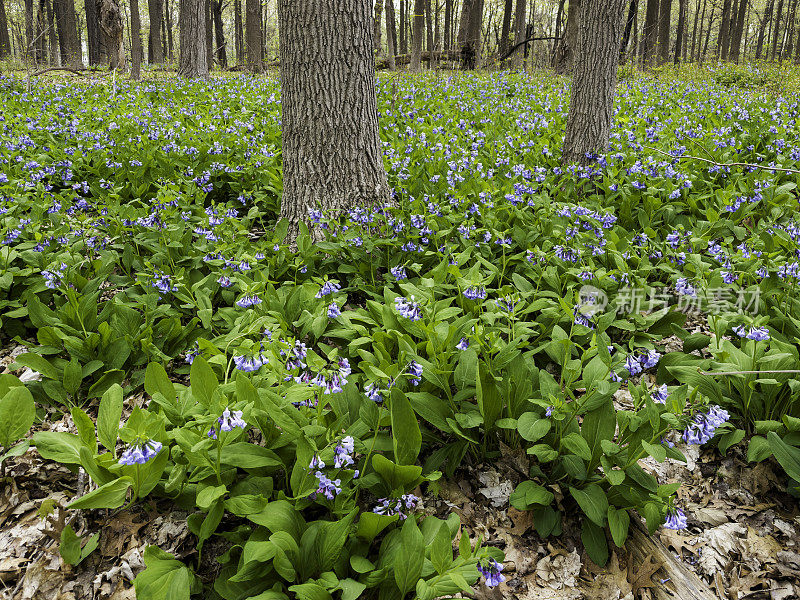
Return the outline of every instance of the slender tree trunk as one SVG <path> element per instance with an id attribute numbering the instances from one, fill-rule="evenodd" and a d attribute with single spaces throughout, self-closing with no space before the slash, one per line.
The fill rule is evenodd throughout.
<path id="1" fill-rule="evenodd" d="M 410 70 L 415 71 L 421 69 L 421 58 L 424 29 L 424 0 L 414 0 L 413 26 L 411 50 L 411 60 L 409 66 Z"/>
<path id="2" fill-rule="evenodd" d="M 56 0 L 45 0 L 45 7 L 47 24 L 48 38 L 49 63 L 53 66 L 58 66 L 66 62 L 61 60 L 60 53 L 59 42 L 56 32 L 56 27 L 53 2 Z M 76 26 L 76 37 L 77 35 L 77 24 Z"/>
<path id="3" fill-rule="evenodd" d="M 624 30 L 622 42 L 620 48 L 620 55 L 621 63 L 624 64 L 627 59 L 627 49 L 638 9 L 638 0 L 630 0 L 629 8 Z"/>
<path id="4" fill-rule="evenodd" d="M 25 49 L 25 58 L 30 61 L 34 59 L 34 40 L 35 36 L 34 23 L 34 5 L 33 0 L 24 0 L 25 10 L 25 28 L 26 32 Z"/>
<path id="5" fill-rule="evenodd" d="M 783 0 L 778 0 L 777 9 L 775 14 L 774 33 L 772 43 L 772 47 L 771 60 L 775 60 L 778 54 L 778 48 L 782 37 L 780 27 L 780 23 L 783 10 Z"/>
<path id="6" fill-rule="evenodd" d="M 440 10 L 441 6 L 439 0 L 435 0 L 433 19 L 434 19 L 434 34 L 433 49 L 436 54 L 432 59 L 430 65 L 430 69 L 436 69 L 440 58 L 441 46 Z"/>
<path id="7" fill-rule="evenodd" d="M 375 0 L 374 11 L 374 51 L 380 55 L 382 51 L 382 14 L 385 9 L 385 0 Z"/>
<path id="8" fill-rule="evenodd" d="M 260 0 L 245 0 L 246 17 L 245 26 L 248 66 L 249 70 L 253 73 L 261 73 L 263 69 L 261 48 L 262 44 L 261 36 L 260 11 Z"/>
<path id="9" fill-rule="evenodd" d="M 130 75 L 132 80 L 139 80 L 142 60 L 141 22 L 139 10 L 138 0 L 130 0 L 131 28 L 131 70 Z"/>
<path id="10" fill-rule="evenodd" d="M 435 58 L 433 54 L 434 48 L 434 44 L 433 40 L 434 36 L 431 9 L 431 0 L 424 0 L 424 4 L 426 28 L 426 50 L 430 53 L 429 68 L 433 69 L 435 65 Z"/>
<path id="11" fill-rule="evenodd" d="M 471 3 L 465 42 L 462 48 L 461 54 L 462 62 L 462 68 L 469 70 L 476 69 L 479 63 L 481 52 L 481 29 L 484 4 L 484 0 L 473 0 Z"/>
<path id="12" fill-rule="evenodd" d="M 510 46 L 510 37 L 511 19 L 513 11 L 513 0 L 505 0 L 500 42 L 498 50 L 499 55 L 504 55 Z"/>
<path id="13" fill-rule="evenodd" d="M 399 10 L 400 32 L 399 44 L 400 54 L 406 54 L 408 51 L 406 32 L 406 4 L 407 0 L 400 0 Z"/>
<path id="14" fill-rule="evenodd" d="M 670 49 L 670 38 L 671 12 L 673 0 L 661 0 L 659 16 L 659 37 L 658 41 L 659 49 L 659 57 L 662 64 L 668 61 Z"/>
<path id="15" fill-rule="evenodd" d="M 559 38 L 563 35 L 561 28 L 564 7 L 566 0 L 560 0 L 558 5 L 556 18 L 555 25 L 555 30 L 554 37 Z M 551 52 L 552 59 L 551 60 L 552 64 L 555 64 L 555 60 L 556 50 L 558 46 L 559 40 L 553 40 Z"/>
<path id="16" fill-rule="evenodd" d="M 696 48 L 698 29 L 698 23 L 700 19 L 700 14 L 701 0 L 697 0 L 697 3 L 694 18 L 694 22 L 692 32 L 691 48 L 690 57 L 691 62 L 696 62 Z M 703 17 L 705 10 L 705 0 L 703 0 Z M 702 38 L 702 30 L 701 31 L 700 35 Z"/>
<path id="17" fill-rule="evenodd" d="M 712 4 L 712 7 L 708 27 L 706 31 L 706 36 L 703 48 L 701 55 L 701 63 L 704 61 L 706 56 L 707 56 L 710 39 L 711 32 L 713 28 L 715 20 L 714 8 Z"/>
<path id="18" fill-rule="evenodd" d="M 37 16 L 36 45 L 35 43 L 37 57 L 36 58 L 37 63 L 44 63 L 47 57 L 46 40 L 45 34 L 46 32 L 45 5 L 45 0 L 40 0 L 39 2 Z"/>
<path id="19" fill-rule="evenodd" d="M 685 36 L 687 5 L 688 0 L 679 0 L 679 15 L 677 29 L 674 63 L 676 65 L 680 64 L 684 43 L 685 45 Z"/>
<path id="20" fill-rule="evenodd" d="M 738 63 L 739 59 L 744 29 L 746 17 L 747 17 L 749 0 L 740 0 L 737 14 L 730 45 L 729 55 L 729 59 Z"/>
<path id="21" fill-rule="evenodd" d="M 557 74 L 565 74 L 571 71 L 573 56 L 577 41 L 582 0 L 571 0 L 569 1 L 565 31 L 558 41 L 554 57 L 553 68 Z"/>
<path id="22" fill-rule="evenodd" d="M 643 33 L 642 55 L 644 64 L 649 65 L 653 64 L 657 55 L 659 14 L 659 0 L 647 0 L 645 19 Z"/>
<path id="23" fill-rule="evenodd" d="M 299 221 L 307 218 L 312 209 L 321 209 L 333 214 L 359 207 L 369 208 L 384 205 L 390 198 L 379 138 L 373 52 L 372 0 L 329 0 L 321 5 L 285 0 L 279 0 L 280 72 L 282 86 L 283 188 L 281 216 L 290 222 L 290 239 L 297 233 Z"/>
<path id="24" fill-rule="evenodd" d="M 183 77 L 192 78 L 202 78 L 209 76 L 209 66 L 207 60 L 208 56 L 206 42 L 205 0 L 180 0 L 179 7 L 179 59 L 178 74 Z"/>
<path id="25" fill-rule="evenodd" d="M 203 0 L 204 19 L 205 21 L 204 37 L 207 55 L 206 59 L 209 71 L 213 70 L 214 58 L 214 42 L 213 29 L 212 8 L 211 6 L 212 0 Z"/>
<path id="26" fill-rule="evenodd" d="M 797 0 L 790 0 L 787 15 L 787 28 L 785 45 L 781 53 L 780 58 L 781 62 L 786 56 L 791 56 L 793 48 L 793 39 L 795 27 L 796 14 Z"/>
<path id="27" fill-rule="evenodd" d="M 771 22 L 774 4 L 774 0 L 768 0 L 765 10 L 764 16 L 760 26 L 756 46 L 755 60 L 760 60 L 765 36 L 765 31 L 768 30 Z"/>
<path id="28" fill-rule="evenodd" d="M 0 0 L 0 60 L 11 55 L 12 48 L 11 45 L 11 40 L 9 34 L 8 21 L 5 8 L 5 0 Z"/>
<path id="29" fill-rule="evenodd" d="M 445 0 L 444 29 L 444 47 L 445 51 L 449 51 L 452 47 L 452 22 L 453 4 L 453 0 Z"/>
<path id="30" fill-rule="evenodd" d="M 126 57 L 123 38 L 123 23 L 122 14 L 117 0 L 97 0 L 97 6 L 99 18 L 99 24 L 104 46 L 108 55 L 109 63 L 110 68 L 124 72 L 126 68 Z"/>
<path id="31" fill-rule="evenodd" d="M 148 0 L 148 10 L 150 18 L 149 43 L 149 51 L 148 62 L 151 64 L 162 64 L 164 60 L 163 46 L 161 44 L 161 20 L 160 16 L 163 10 L 163 0 Z"/>
<path id="32" fill-rule="evenodd" d="M 738 12 L 738 8 L 739 0 L 732 0 L 731 8 L 730 12 L 728 25 L 727 44 L 725 48 L 723 49 L 725 54 L 726 60 L 730 60 L 730 51 L 732 44 L 732 40 L 736 24 L 736 19 Z"/>
<path id="33" fill-rule="evenodd" d="M 604 154 L 608 149 L 619 58 L 619 42 L 622 34 L 624 10 L 627 0 L 608 0 L 600 2 L 582 0 L 581 4 L 569 110 L 562 153 L 562 165 L 577 164 L 586 165 L 594 161 L 596 155 Z"/>
<path id="34" fill-rule="evenodd" d="M 396 69 L 395 58 L 397 38 L 397 32 L 394 5 L 394 0 L 385 0 L 386 26 L 387 52 L 389 68 L 392 71 Z"/>
<path id="35" fill-rule="evenodd" d="M 514 44 L 521 44 L 526 38 L 526 0 L 517 0 L 516 5 L 514 24 Z M 512 68 L 517 69 L 522 68 L 525 54 L 525 47 L 519 45 L 512 56 Z"/>
<path id="36" fill-rule="evenodd" d="M 224 34 L 224 28 L 222 10 L 222 0 L 213 0 L 212 7 L 215 33 L 216 55 L 217 61 L 222 69 L 227 69 L 228 65 L 226 47 L 226 42 Z"/>

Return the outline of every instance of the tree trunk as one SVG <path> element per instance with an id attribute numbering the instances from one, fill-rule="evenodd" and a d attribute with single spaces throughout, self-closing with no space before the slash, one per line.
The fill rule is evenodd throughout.
<path id="1" fill-rule="evenodd" d="M 165 12 L 165 25 L 167 41 L 165 48 L 165 54 L 169 60 L 174 60 L 174 50 L 173 31 L 172 14 L 170 8 L 170 4 L 171 0 L 164 0 Z"/>
<path id="2" fill-rule="evenodd" d="M 420 56 L 421 58 L 424 29 L 424 0 L 414 0 L 413 26 L 411 50 L 412 59 L 409 68 L 413 71 L 419 70 L 421 66 Z"/>
<path id="3" fill-rule="evenodd" d="M 408 50 L 406 34 L 406 0 L 400 0 L 399 11 L 399 19 L 400 23 L 399 32 L 399 42 L 400 54 L 406 54 Z"/>
<path id="4" fill-rule="evenodd" d="M 245 0 L 245 8 L 246 12 L 245 29 L 247 51 L 248 69 L 253 73 L 261 73 L 263 69 L 261 48 L 262 44 L 261 36 L 260 13 L 260 0 Z"/>
<path id="5" fill-rule="evenodd" d="M 140 74 L 142 59 L 141 22 L 138 0 L 130 0 L 131 28 L 131 79 L 136 80 L 140 79 Z"/>
<path id="6" fill-rule="evenodd" d="M 662 64 L 667 62 L 669 57 L 670 45 L 671 11 L 673 0 L 661 0 L 659 18 L 659 38 L 658 42 L 659 48 L 659 57 Z"/>
<path id="7" fill-rule="evenodd" d="M 558 41 L 554 57 L 553 68 L 557 74 L 565 74 L 571 71 L 574 51 L 576 46 L 579 26 L 581 0 L 570 0 L 568 6 L 567 19 L 564 33 Z"/>
<path id="8" fill-rule="evenodd" d="M 33 0 L 24 0 L 25 8 L 25 23 L 26 39 L 25 41 L 26 45 L 24 55 L 28 61 L 32 60 L 34 56 L 34 7 Z"/>
<path id="9" fill-rule="evenodd" d="M 376 0 L 374 7 L 374 35 L 373 33 L 374 41 L 374 51 L 380 54 L 382 51 L 382 14 L 385 9 L 385 0 Z"/>
<path id="10" fill-rule="evenodd" d="M 738 63 L 739 60 L 745 22 L 749 6 L 749 0 L 740 0 L 738 15 L 736 18 L 736 23 L 733 32 L 730 44 L 729 59 Z"/>
<path id="11" fill-rule="evenodd" d="M 434 34 L 432 20 L 431 0 L 424 0 L 424 4 L 426 28 L 426 49 L 429 53 L 433 51 L 434 41 Z M 434 68 L 434 60 L 429 63 L 429 68 Z"/>
<path id="12" fill-rule="evenodd" d="M 780 23 L 784 4 L 783 0 L 778 0 L 777 10 L 775 16 L 774 31 L 772 43 L 772 47 L 771 60 L 775 61 L 777 54 L 778 50 L 779 40 L 782 36 L 780 34 Z"/>
<path id="13" fill-rule="evenodd" d="M 498 54 L 501 56 L 505 55 L 510 47 L 510 36 L 511 18 L 513 10 L 513 0 L 505 0 L 500 42 L 498 49 Z"/>
<path id="14" fill-rule="evenodd" d="M 452 49 L 452 22 L 453 4 L 453 0 L 445 0 L 444 29 L 444 48 L 446 52 Z"/>
<path id="15" fill-rule="evenodd" d="M 627 17 L 622 41 L 620 47 L 620 54 L 621 64 L 625 63 L 627 59 L 627 49 L 638 9 L 638 0 L 631 0 Z"/>
<path id="16" fill-rule="evenodd" d="M 473 0 L 468 21 L 467 36 L 465 44 L 462 48 L 462 68 L 472 70 L 478 67 L 481 53 L 481 29 L 484 5 L 484 0 Z"/>
<path id="17" fill-rule="evenodd" d="M 53 2 L 57 0 L 45 0 L 45 8 L 48 37 L 48 61 L 51 66 L 59 66 L 67 61 L 61 60 L 60 53 L 60 49 L 58 37 L 56 33 L 56 27 Z M 76 35 L 77 33 L 77 24 L 76 26 Z"/>
<path id="18" fill-rule="evenodd" d="M 79 69 L 83 67 L 81 46 L 80 38 L 78 37 L 76 13 L 73 0 L 53 0 L 55 9 L 59 40 L 61 46 L 62 60 L 63 64 L 68 65 L 70 68 Z"/>
<path id="19" fill-rule="evenodd" d="M 180 0 L 179 9 L 179 62 L 178 75 L 189 78 L 200 78 L 207 77 L 209 73 L 209 66 L 207 60 L 205 9 L 205 0 Z"/>
<path id="20" fill-rule="evenodd" d="M 163 48 L 161 44 L 161 20 L 160 16 L 163 9 L 163 0 L 148 0 L 148 10 L 150 19 L 149 40 L 149 49 L 148 62 L 151 64 L 162 64 L 164 60 Z"/>
<path id="21" fill-rule="evenodd" d="M 721 20 L 718 36 L 718 45 L 717 54 L 720 59 L 724 61 L 727 60 L 727 49 L 729 34 L 729 25 L 731 4 L 731 0 L 724 0 L 722 7 Z"/>
<path id="22" fill-rule="evenodd" d="M 765 36 L 765 31 L 768 29 L 771 22 L 774 4 L 774 0 L 768 0 L 763 19 L 760 26 L 757 41 L 755 59 L 760 60 Z"/>
<path id="23" fill-rule="evenodd" d="M 515 37 L 514 44 L 521 44 L 526 38 L 526 0 L 517 0 L 515 13 L 514 28 Z M 512 68 L 517 69 L 522 68 L 525 54 L 525 48 L 523 44 L 517 47 L 512 56 Z"/>
<path id="24" fill-rule="evenodd" d="M 395 13 L 393 0 L 385 0 L 386 28 L 387 55 L 388 63 L 388 67 L 391 71 L 396 69 L 395 59 L 397 36 Z"/>
<path id="25" fill-rule="evenodd" d="M 558 38 L 562 36 L 561 25 L 563 13 L 564 6 L 566 0 L 560 0 L 558 6 L 555 24 L 555 28 L 554 37 Z M 553 43 L 551 53 L 552 58 L 551 60 L 554 65 L 555 63 L 555 55 L 558 44 L 558 39 L 552 41 Z"/>
<path id="26" fill-rule="evenodd" d="M 690 61 L 692 62 L 696 61 L 696 46 L 698 30 L 698 24 L 700 17 L 701 0 L 697 0 L 697 3 L 694 18 L 694 22 L 692 32 L 691 46 L 690 57 Z M 703 0 L 703 18 L 705 11 L 705 0 Z M 702 30 L 700 30 L 700 35 L 702 38 Z"/>
<path id="27" fill-rule="evenodd" d="M 683 47 L 685 43 L 685 34 L 687 10 L 687 6 L 688 0 L 679 0 L 679 15 L 677 29 L 674 63 L 676 65 L 680 64 Z"/>
<path id="28" fill-rule="evenodd" d="M 645 65 L 651 65 L 655 62 L 658 40 L 659 6 L 659 0 L 647 0 L 645 19 L 643 31 L 642 56 Z"/>
<path id="29" fill-rule="evenodd" d="M 4 0 L 0 0 L 0 60 L 11 55 L 11 42 L 9 34 L 8 22 L 6 13 Z"/>
<path id="30" fill-rule="evenodd" d="M 117 0 L 97 0 L 97 10 L 99 17 L 99 24 L 104 46 L 108 55 L 110 69 L 115 69 L 120 71 L 124 71 L 126 67 L 126 58 L 123 37 L 123 23 L 122 14 Z M 154 45 L 158 44 L 157 40 Z"/>
<path id="31" fill-rule="evenodd" d="M 797 0 L 790 0 L 790 2 L 787 13 L 787 27 L 785 47 L 782 49 L 779 60 L 783 60 L 785 56 L 791 56 L 793 45 L 794 28 L 796 17 Z"/>
<path id="32" fill-rule="evenodd" d="M 607 0 L 603 2 L 584 1 L 577 7 L 580 11 L 571 95 L 562 154 L 562 165 L 577 164 L 586 165 L 593 161 L 596 155 L 605 153 L 608 149 L 619 58 L 619 42 L 622 33 L 624 9 L 627 0 Z"/>
<path id="33" fill-rule="evenodd" d="M 206 51 L 206 61 L 210 72 L 213 69 L 214 59 L 214 44 L 213 27 L 212 10 L 211 6 L 212 0 L 203 0 L 203 6 L 205 27 L 204 32 L 204 36 Z"/>
<path id="34" fill-rule="evenodd" d="M 701 64 L 707 55 L 710 39 L 711 32 L 713 28 L 715 18 L 714 11 L 714 7 L 712 3 L 712 7 L 708 27 L 706 31 L 706 36 L 703 48 L 701 55 Z"/>
<path id="35" fill-rule="evenodd" d="M 45 63 L 47 55 L 45 32 L 46 34 L 45 5 L 45 0 L 40 0 L 38 7 L 37 17 L 36 40 L 35 46 L 36 52 L 36 63 Z"/>
<path id="36" fill-rule="evenodd" d="M 213 0 L 212 7 L 214 24 L 217 61 L 221 69 L 227 69 L 228 65 L 226 47 L 226 41 L 224 35 L 224 27 L 222 13 L 222 4 L 221 0 Z"/>
<path id="37" fill-rule="evenodd" d="M 290 238 L 295 238 L 300 220 L 306 219 L 312 209 L 322 210 L 334 215 L 359 207 L 370 208 L 384 205 L 390 197 L 379 137 L 373 51 L 372 0 L 329 0 L 320 6 L 288 0 L 279 0 L 280 73 L 282 86 L 282 119 L 283 191 L 280 214 L 290 222 Z"/>

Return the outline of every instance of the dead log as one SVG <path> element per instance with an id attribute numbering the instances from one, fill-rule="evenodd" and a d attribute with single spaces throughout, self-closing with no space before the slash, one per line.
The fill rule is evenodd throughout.
<path id="1" fill-rule="evenodd" d="M 659 573 L 654 576 L 665 583 L 648 586 L 656 600 L 717 600 L 716 594 L 690 569 L 680 560 L 673 555 L 659 539 L 650 536 L 640 519 L 632 515 L 631 520 L 630 536 L 625 545 L 626 550 L 629 556 L 629 567 L 635 572 L 649 564 L 652 573 Z M 660 569 L 654 569 L 655 565 L 660 565 Z"/>
<path id="2" fill-rule="evenodd" d="M 425 52 L 422 53 L 421 60 L 426 62 L 430 62 L 432 53 L 436 60 L 460 60 L 461 52 L 457 50 L 449 50 L 451 51 Z M 395 55 L 395 62 L 396 66 L 409 64 L 411 59 L 411 54 Z M 389 69 L 388 58 L 384 58 L 376 61 L 375 66 L 376 69 Z"/>

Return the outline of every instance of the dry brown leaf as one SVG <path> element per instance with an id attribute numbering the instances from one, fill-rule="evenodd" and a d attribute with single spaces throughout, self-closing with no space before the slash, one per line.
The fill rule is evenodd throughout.
<path id="1" fill-rule="evenodd" d="M 508 508 L 508 515 L 514 524 L 514 525 L 510 530 L 513 535 L 522 535 L 532 528 L 534 525 L 533 515 L 531 511 L 520 511 L 512 507 Z"/>
<path id="2" fill-rule="evenodd" d="M 658 584 L 652 581 L 652 575 L 662 567 L 662 563 L 654 563 L 652 555 L 648 555 L 641 565 L 634 568 L 633 561 L 630 561 L 628 567 L 628 580 L 630 584 L 632 592 L 635 596 L 639 589 L 653 587 Z"/>
<path id="3" fill-rule="evenodd" d="M 591 569 L 594 575 L 592 582 L 585 587 L 587 597 L 593 600 L 633 600 L 634 596 L 632 587 L 629 583 L 626 570 L 620 569 L 618 557 L 613 551 L 606 568 Z"/>

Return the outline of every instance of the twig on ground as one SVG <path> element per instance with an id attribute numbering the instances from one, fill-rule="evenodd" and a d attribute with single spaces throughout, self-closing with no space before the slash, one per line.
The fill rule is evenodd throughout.
<path id="1" fill-rule="evenodd" d="M 684 155 L 675 156 L 665 151 L 649 146 L 642 146 L 644 148 L 672 158 L 676 160 L 689 159 L 696 160 L 722 167 L 747 167 L 765 170 L 783 172 L 796 174 L 800 174 L 800 170 L 771 166 L 760 165 L 751 163 L 722 163 L 712 160 L 696 156 L 682 154 Z"/>

